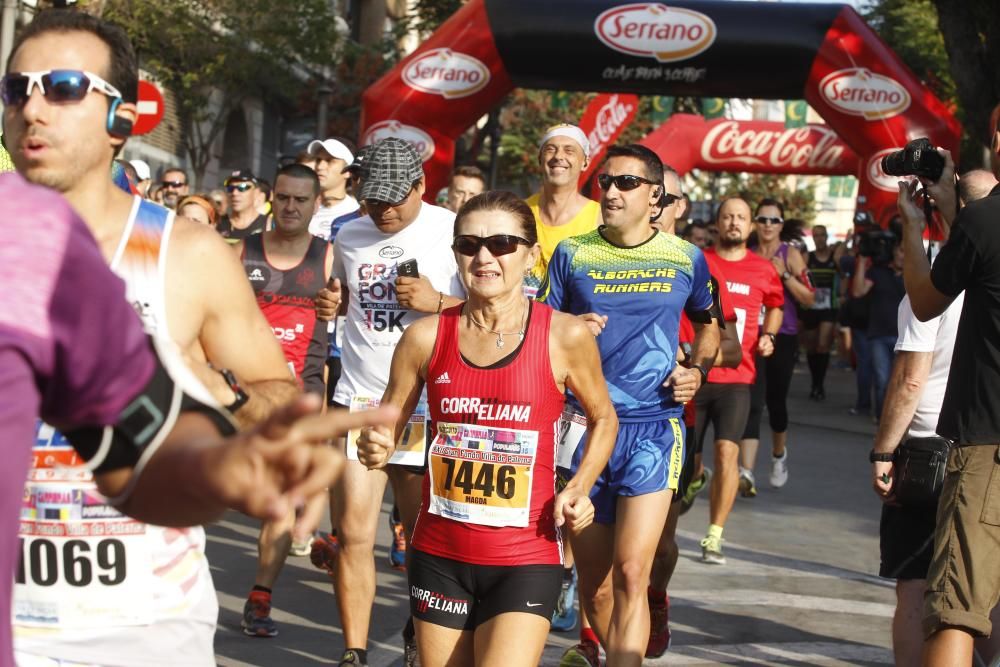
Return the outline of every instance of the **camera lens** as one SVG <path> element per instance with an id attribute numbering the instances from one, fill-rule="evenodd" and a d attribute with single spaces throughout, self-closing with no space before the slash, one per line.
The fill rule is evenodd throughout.
<path id="1" fill-rule="evenodd" d="M 884 173 L 891 176 L 903 176 L 908 175 L 905 162 L 905 149 L 885 155 L 881 161 L 881 166 Z"/>

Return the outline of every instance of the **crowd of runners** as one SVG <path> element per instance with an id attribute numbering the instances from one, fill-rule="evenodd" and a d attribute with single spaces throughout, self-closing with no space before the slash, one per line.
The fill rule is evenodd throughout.
<path id="1" fill-rule="evenodd" d="M 670 648 L 668 587 L 678 559 L 678 520 L 704 491 L 710 508 L 700 559 L 713 567 L 726 565 L 724 530 L 738 495 L 753 499 L 764 408 L 770 429 L 769 485 L 780 490 L 794 473 L 788 402 L 794 366 L 803 355 L 811 376 L 810 400 L 826 401 L 825 376 L 832 363 L 857 368 L 855 414 L 881 422 L 872 456 L 875 491 L 891 496 L 891 452 L 906 435 L 934 436 L 962 300 L 952 303 L 940 329 L 918 330 L 914 315 L 938 307 L 903 298 L 908 189 L 901 195 L 904 223 L 884 244 L 868 241 L 862 215 L 853 238 L 834 244 L 820 225 L 807 236 L 778 199 L 725 199 L 711 220 L 690 220 L 682 179 L 655 152 L 636 144 L 611 146 L 597 171 L 599 202 L 581 195 L 577 182 L 593 157 L 587 135 L 573 124 L 557 124 L 537 137 L 539 191 L 528 197 L 488 190 L 477 167 L 459 167 L 434 205 L 416 149 L 393 137 L 357 149 L 346 139 L 319 137 L 267 181 L 247 168 L 231 172 L 219 190 L 194 193 L 185 169 L 168 167 L 155 178 L 146 162 L 116 160 L 136 116 L 137 67 L 133 47 L 119 29 L 85 13 L 42 11 L 17 38 L 2 84 L 4 141 L 18 174 L 0 180 L 25 215 L 89 227 L 61 257 L 93 254 L 125 281 L 125 293 L 164 364 L 191 397 L 156 426 L 196 453 L 207 426 L 175 420 L 177 411 L 221 415 L 217 434 L 250 428 L 259 441 L 325 441 L 275 457 L 220 453 L 220 465 L 254 467 L 240 486 L 192 473 L 192 498 L 173 500 L 159 437 L 148 438 L 143 415 L 161 410 L 154 392 L 124 409 L 131 384 L 91 399 L 118 408 L 93 414 L 54 405 L 46 383 L 34 409 L 56 427 L 39 420 L 25 489 L 9 470 L 8 500 L 20 509 L 20 540 L 5 522 L 3 565 L 13 571 L 13 657 L 19 666 L 212 665 L 218 609 L 201 524 L 228 506 L 262 517 L 256 573 L 245 603 L 241 629 L 252 638 L 278 637 L 271 606 L 281 604 L 279 575 L 289 555 L 307 557 L 330 576 L 344 641 L 336 657 L 340 665 L 365 665 L 378 578 L 373 556 L 386 486 L 393 488 L 391 565 L 406 572 L 411 617 L 401 631 L 405 665 L 533 665 L 539 662 L 550 629 L 581 634 L 559 664 L 583 666 L 635 665 Z M 893 638 L 899 664 L 914 664 L 920 651 L 919 609 L 929 575 L 935 522 L 887 504 L 883 522 L 883 576 L 899 579 L 900 616 Z M 924 632 L 957 625 L 987 636 L 996 595 L 977 593 L 966 615 L 928 614 Z M 118 316 L 82 314 L 78 323 L 34 327 L 32 335 L 66 335 L 66 325 L 95 346 Z M 59 353 L 43 373 L 61 393 L 113 378 L 59 370 Z M 944 354 L 919 358 L 930 389 L 902 405 L 908 352 Z M 309 400 L 281 409 L 304 392 L 321 395 L 328 421 L 317 423 Z M 246 501 L 254 483 L 273 492 L 267 508 Z M 40 195 L 22 180 L 60 192 L 72 209 Z M 954 595 L 938 591 L 938 608 L 954 609 Z M 119 418 L 115 431 L 79 432 Z M 328 507 L 331 529 L 313 532 Z M 961 205 L 978 196 L 969 177 Z M 113 354 L 118 339 L 108 334 L 104 353 Z M 967 284 L 953 277 L 948 294 Z"/>

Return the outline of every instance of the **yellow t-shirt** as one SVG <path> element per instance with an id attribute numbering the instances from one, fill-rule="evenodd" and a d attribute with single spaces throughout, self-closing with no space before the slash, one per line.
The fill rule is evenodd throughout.
<path id="1" fill-rule="evenodd" d="M 600 206 L 598 202 L 590 200 L 581 209 L 575 217 L 565 224 L 556 226 L 545 225 L 541 219 L 539 205 L 540 194 L 536 193 L 526 200 L 535 218 L 538 241 L 541 248 L 541 253 L 537 263 L 525 280 L 526 291 L 532 295 L 536 292 L 545 276 L 548 262 L 559 242 L 567 238 L 591 232 L 600 224 Z"/>

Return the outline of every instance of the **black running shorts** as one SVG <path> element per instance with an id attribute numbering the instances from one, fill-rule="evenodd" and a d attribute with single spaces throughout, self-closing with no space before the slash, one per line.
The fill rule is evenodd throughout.
<path id="1" fill-rule="evenodd" d="M 522 612 L 535 614 L 550 620 L 555 609 L 561 589 L 563 570 L 562 565 L 488 566 L 471 564 L 432 555 L 412 548 L 407 570 L 412 617 L 422 621 L 454 629 L 473 630 L 498 615 L 511 612 Z"/>
<path id="2" fill-rule="evenodd" d="M 709 423 L 713 426 L 715 440 L 726 440 L 739 443 L 744 431 L 750 408 L 750 387 L 745 384 L 724 384 L 708 383 L 699 389 L 695 397 L 697 419 L 696 428 L 698 447 L 701 448 Z"/>

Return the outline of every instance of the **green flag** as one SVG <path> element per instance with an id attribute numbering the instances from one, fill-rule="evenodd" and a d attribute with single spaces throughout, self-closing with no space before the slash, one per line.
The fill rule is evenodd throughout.
<path id="1" fill-rule="evenodd" d="M 840 176 L 831 176 L 829 179 L 829 191 L 828 196 L 831 198 L 838 198 L 842 196 L 843 184 L 844 177 Z"/>
<path id="2" fill-rule="evenodd" d="M 785 128 L 797 128 L 805 126 L 808 106 L 804 100 L 787 100 L 784 102 L 785 116 Z"/>
<path id="3" fill-rule="evenodd" d="M 709 120 L 725 116 L 726 100 L 722 98 L 701 98 L 701 106 L 702 114 L 706 120 Z"/>
<path id="4" fill-rule="evenodd" d="M 551 107 L 555 110 L 564 110 L 569 107 L 570 93 L 563 91 L 551 91 Z"/>
<path id="5" fill-rule="evenodd" d="M 858 181 L 854 176 L 842 176 L 841 196 L 846 197 L 853 197 Z"/>
<path id="6" fill-rule="evenodd" d="M 657 125 L 661 124 L 671 116 L 674 108 L 675 98 L 671 96 L 654 96 L 652 99 L 652 110 L 650 114 L 650 118 L 653 123 Z"/>

